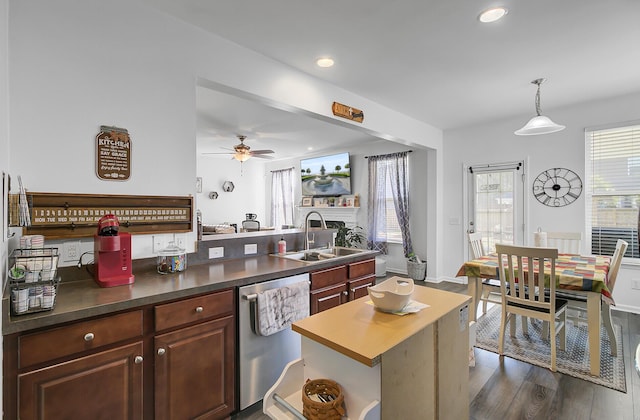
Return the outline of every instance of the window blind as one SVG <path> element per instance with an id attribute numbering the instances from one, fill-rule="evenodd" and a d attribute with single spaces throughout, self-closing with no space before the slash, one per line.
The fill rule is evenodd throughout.
<path id="1" fill-rule="evenodd" d="M 587 231 L 591 231 L 591 245 L 593 254 L 612 255 L 618 239 L 623 239 L 630 244 L 624 257 L 640 258 L 638 238 L 640 195 L 640 125 L 587 131 L 588 171 L 587 196 L 587 221 L 589 225 Z"/>

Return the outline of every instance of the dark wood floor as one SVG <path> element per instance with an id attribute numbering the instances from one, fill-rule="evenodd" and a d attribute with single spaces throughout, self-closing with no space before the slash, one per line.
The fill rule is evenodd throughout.
<path id="1" fill-rule="evenodd" d="M 505 357 L 501 359 L 498 355 L 479 349 L 475 349 L 476 366 L 469 368 L 469 405 L 470 419 L 477 420 L 538 419 L 571 419 L 640 420 L 640 378 L 635 372 L 633 359 L 636 347 L 640 342 L 640 315 L 613 310 L 614 323 L 622 325 L 627 390 L 626 394 L 598 385 Z M 242 420 L 258 420 L 269 419 L 261 411 L 261 402 L 236 415 L 231 419 Z M 438 284 L 417 282 L 422 285 L 458 293 L 466 293 L 466 285 L 444 282 Z"/>

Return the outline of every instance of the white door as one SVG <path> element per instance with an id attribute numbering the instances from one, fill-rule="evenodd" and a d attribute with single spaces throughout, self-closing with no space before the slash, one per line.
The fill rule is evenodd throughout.
<path id="1" fill-rule="evenodd" d="M 504 164 L 496 164 L 474 165 L 467 167 L 468 181 L 468 233 L 481 232 L 485 252 L 495 252 L 495 243 L 512 244 L 522 244 L 524 235 L 524 162 L 515 162 Z"/>

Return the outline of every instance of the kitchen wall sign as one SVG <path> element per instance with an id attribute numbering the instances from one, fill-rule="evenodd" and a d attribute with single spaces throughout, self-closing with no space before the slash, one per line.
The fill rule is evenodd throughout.
<path id="1" fill-rule="evenodd" d="M 337 102 L 333 102 L 332 109 L 334 115 L 337 116 L 354 121 L 362 123 L 364 118 L 364 114 L 363 111 Z"/>
<path id="2" fill-rule="evenodd" d="M 96 137 L 96 173 L 99 178 L 105 180 L 113 180 L 124 181 L 129 179 L 131 166 L 131 142 L 127 129 L 110 126 L 100 126 L 100 132 Z"/>

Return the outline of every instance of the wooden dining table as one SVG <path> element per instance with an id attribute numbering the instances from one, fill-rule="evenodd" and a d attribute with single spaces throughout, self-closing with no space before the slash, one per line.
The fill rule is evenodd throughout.
<path id="1" fill-rule="evenodd" d="M 590 373 L 595 376 L 600 376 L 600 356 L 601 304 L 603 299 L 610 304 L 614 304 L 608 285 L 608 273 L 612 257 L 592 255 L 559 254 L 556 263 L 556 290 L 586 295 L 590 358 Z M 479 298 L 482 292 L 482 279 L 499 279 L 499 267 L 497 254 L 493 253 L 465 262 L 461 267 L 456 276 L 466 276 L 468 280 L 468 293 L 472 298 L 470 306 L 471 313 L 475 321 Z M 545 276 L 545 286 L 549 283 L 550 277 Z"/>

